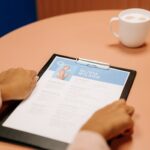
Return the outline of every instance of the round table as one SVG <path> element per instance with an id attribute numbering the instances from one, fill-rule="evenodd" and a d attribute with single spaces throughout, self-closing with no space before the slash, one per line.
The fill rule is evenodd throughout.
<path id="1" fill-rule="evenodd" d="M 149 115 L 150 113 L 150 94 L 149 90 L 150 76 L 150 72 L 149 68 L 150 64 L 150 36 L 147 38 L 146 43 L 143 47 L 133 49 L 122 46 L 115 37 L 113 37 L 109 30 L 109 21 L 112 16 L 115 16 L 121 11 L 117 10 L 109 10 L 105 11 L 91 11 L 79 13 L 75 13 L 49 18 L 26 26 L 12 32 L 6 35 L 0 39 L 0 72 L 11 67 L 23 67 L 29 69 L 34 69 L 38 72 L 44 64 L 51 56 L 54 53 L 75 57 L 79 57 L 89 59 L 93 59 L 98 61 L 107 62 L 115 66 L 126 68 L 133 69 L 137 71 L 137 75 L 129 95 L 127 103 L 133 105 L 136 111 L 134 116 L 135 124 L 134 133 L 131 139 L 127 138 L 119 139 L 112 143 L 112 149 L 116 150 L 145 150 L 149 149 L 149 145 L 150 133 L 149 135 L 150 119 Z M 0 141 L 0 149 L 14 150 L 15 149 L 33 149 L 31 148 L 17 145 L 4 142 Z"/>

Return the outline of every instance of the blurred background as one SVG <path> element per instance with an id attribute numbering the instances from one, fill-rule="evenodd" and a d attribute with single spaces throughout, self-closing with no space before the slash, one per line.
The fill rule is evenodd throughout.
<path id="1" fill-rule="evenodd" d="M 114 9 L 122 9 L 131 8 L 133 7 L 142 8 L 150 10 L 150 0 L 0 0 L 0 37 L 1 37 L 7 33 L 27 24 L 46 18 L 50 17 L 67 13 L 83 11 L 92 10 Z"/>

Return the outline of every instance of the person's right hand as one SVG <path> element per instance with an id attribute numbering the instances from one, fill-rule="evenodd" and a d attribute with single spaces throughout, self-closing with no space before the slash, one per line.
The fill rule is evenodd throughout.
<path id="1" fill-rule="evenodd" d="M 131 118 L 134 112 L 134 108 L 130 106 L 128 106 L 124 100 L 119 100 L 101 109 L 94 113 L 92 117 L 85 123 L 81 129 L 82 130 L 84 130 L 96 132 L 100 134 L 107 140 L 109 140 L 121 134 L 125 134 L 129 135 L 132 133 L 133 129 L 133 122 L 132 118 Z"/>

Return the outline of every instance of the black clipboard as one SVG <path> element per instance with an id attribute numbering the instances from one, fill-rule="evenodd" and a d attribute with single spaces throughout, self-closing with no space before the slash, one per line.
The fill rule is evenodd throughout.
<path id="1" fill-rule="evenodd" d="M 68 145 L 68 143 L 61 142 L 59 141 L 41 136 L 25 132 L 9 128 L 2 126 L 3 122 L 7 119 L 13 110 L 18 106 L 20 102 L 16 101 L 12 102 L 10 102 L 11 104 L 7 110 L 7 111 L 1 113 L 0 116 L 0 139 L 5 141 L 18 143 L 20 144 L 32 146 L 38 149 L 43 149 L 60 150 L 65 150 Z M 120 98 L 124 98 L 126 100 L 128 96 L 134 80 L 136 75 L 136 71 L 134 70 L 122 68 L 117 67 L 113 66 L 109 66 L 109 67 L 117 69 L 126 71 L 130 73 L 127 80 L 123 90 L 121 94 Z M 41 77 L 45 71 L 53 61 L 55 58 L 57 56 L 65 58 L 73 59 L 75 60 L 76 58 L 55 54 L 52 55 L 52 56 L 40 71 L 38 74 L 40 78 Z"/>

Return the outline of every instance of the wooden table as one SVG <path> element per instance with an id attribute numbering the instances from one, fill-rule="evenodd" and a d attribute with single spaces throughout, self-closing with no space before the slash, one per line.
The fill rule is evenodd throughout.
<path id="1" fill-rule="evenodd" d="M 147 39 L 146 44 L 142 47 L 134 49 L 127 48 L 123 46 L 119 43 L 117 39 L 112 36 L 109 30 L 109 21 L 111 17 L 116 15 L 120 12 L 117 10 L 111 10 L 107 11 L 92 11 L 81 13 L 77 13 L 55 17 L 43 20 L 26 26 L 8 34 L 0 39 L 0 72 L 11 67 L 23 67 L 29 69 L 34 69 L 38 71 L 45 63 L 53 53 L 56 53 L 76 57 L 81 57 L 89 59 L 94 59 L 100 61 L 108 62 L 112 65 L 133 69 L 137 70 L 137 75 L 134 83 L 128 98 L 127 102 L 135 107 L 136 112 L 134 116 L 135 124 L 134 134 L 132 139 L 120 139 L 112 143 L 112 148 L 115 150 L 149 150 L 150 146 L 149 142 L 150 136 L 150 116 L 149 118 L 150 110 L 150 93 L 149 89 L 150 79 L 150 35 Z M 30 148 L 7 143 L 0 141 L 0 149 L 14 150 L 17 149 L 17 150 L 30 149 Z"/>

